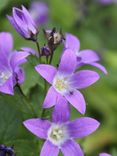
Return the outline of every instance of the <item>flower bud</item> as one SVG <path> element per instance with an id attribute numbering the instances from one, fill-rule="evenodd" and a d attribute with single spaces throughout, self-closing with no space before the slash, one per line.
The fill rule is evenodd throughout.
<path id="1" fill-rule="evenodd" d="M 51 54 L 50 51 L 49 47 L 46 45 L 45 45 L 41 48 L 41 52 L 42 56 L 46 56 L 47 57 Z"/>
<path id="2" fill-rule="evenodd" d="M 7 15 L 8 19 L 12 25 L 20 35 L 26 39 L 33 40 L 34 42 L 37 38 L 38 31 L 36 27 L 36 25 L 28 11 L 23 5 L 21 10 L 17 8 L 13 8 L 12 15 L 13 16 L 8 16 Z"/>
<path id="3" fill-rule="evenodd" d="M 5 155 L 11 156 L 15 156 L 13 147 L 7 147 L 4 145 L 0 145 L 0 156 L 7 156 Z"/>
<path id="4" fill-rule="evenodd" d="M 44 33 L 46 38 L 48 42 L 48 45 L 51 50 L 55 50 L 57 47 L 57 46 L 61 44 L 64 39 L 65 39 L 63 34 L 62 31 L 63 30 L 57 31 L 56 32 L 56 28 L 51 29 L 53 30 L 44 30 Z"/>

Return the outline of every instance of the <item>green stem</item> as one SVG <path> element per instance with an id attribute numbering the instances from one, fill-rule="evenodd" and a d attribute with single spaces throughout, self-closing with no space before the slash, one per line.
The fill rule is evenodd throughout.
<path id="1" fill-rule="evenodd" d="M 38 50 L 40 63 L 41 63 L 41 52 L 39 43 L 36 41 L 35 44 L 36 42 L 37 50 Z"/>
<path id="2" fill-rule="evenodd" d="M 47 81 L 44 79 L 44 91 L 45 95 L 44 95 L 45 97 L 47 92 L 48 86 Z M 41 116 L 41 118 L 43 118 L 45 113 L 46 109 L 42 109 Z M 48 58 L 46 56 L 46 64 L 48 64 Z"/>
<path id="3" fill-rule="evenodd" d="M 49 64 L 53 63 L 52 62 L 53 57 L 54 53 L 55 52 L 51 51 L 51 56 L 50 57 Z"/>

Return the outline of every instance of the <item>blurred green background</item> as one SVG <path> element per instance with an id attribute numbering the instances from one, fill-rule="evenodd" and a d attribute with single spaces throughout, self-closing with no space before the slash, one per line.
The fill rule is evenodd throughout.
<path id="1" fill-rule="evenodd" d="M 85 138 L 77 141 L 81 144 L 86 156 L 97 156 L 100 152 L 104 151 L 110 153 L 114 156 L 117 156 L 117 5 L 115 4 L 106 5 L 102 5 L 95 0 L 45 0 L 49 7 L 49 18 L 48 23 L 43 27 L 52 29 L 53 27 L 62 28 L 64 32 L 69 32 L 75 34 L 80 39 L 81 45 L 81 49 L 86 49 L 90 48 L 98 52 L 101 56 L 102 64 L 106 67 L 108 71 L 108 75 L 106 76 L 97 70 L 101 74 L 101 79 L 95 84 L 87 89 L 83 90 L 83 92 L 87 102 L 87 111 L 86 116 L 94 117 L 101 122 L 100 128 L 93 134 Z M 6 95 L 0 94 L 0 144 L 4 144 L 9 146 L 14 144 L 15 151 L 17 156 L 34 156 L 38 155 L 39 147 L 39 143 L 38 139 L 26 130 L 22 125 L 22 121 L 28 118 L 34 117 L 30 109 L 31 108 L 27 109 L 25 99 L 20 95 L 16 93 L 14 97 Z M 22 87 L 25 94 L 28 95 L 33 104 L 32 105 L 36 113 L 40 114 L 41 110 L 41 105 L 44 98 L 42 81 L 38 74 L 34 70 L 35 60 L 32 56 L 27 64 L 23 66 L 26 72 L 26 80 Z M 20 7 L 22 4 L 28 8 L 32 1 L 26 0 L 0 0 L 0 32 L 4 31 L 11 32 L 14 38 L 14 48 L 19 49 L 24 46 L 28 46 L 36 48 L 34 44 L 29 41 L 25 41 L 13 28 L 9 23 L 6 17 L 7 14 L 11 15 L 12 7 Z M 59 47 L 55 53 L 53 64 L 56 64 L 62 51 Z M 73 109 L 72 112 L 72 117 L 73 119 L 81 116 L 77 111 Z M 39 42 L 43 45 L 44 41 L 42 38 Z M 88 69 L 97 69 L 87 66 Z M 40 25 L 40 33 L 42 27 Z M 39 39 L 41 37 L 41 33 Z"/>

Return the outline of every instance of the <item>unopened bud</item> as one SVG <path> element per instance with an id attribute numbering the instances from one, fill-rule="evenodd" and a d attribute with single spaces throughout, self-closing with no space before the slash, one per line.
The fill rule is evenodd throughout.
<path id="1" fill-rule="evenodd" d="M 50 50 L 48 46 L 46 45 L 41 48 L 41 52 L 42 56 L 44 56 L 48 57 L 50 54 Z"/>

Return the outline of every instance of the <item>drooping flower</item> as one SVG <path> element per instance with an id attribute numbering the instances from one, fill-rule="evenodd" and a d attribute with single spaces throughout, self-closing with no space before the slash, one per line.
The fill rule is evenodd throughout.
<path id="1" fill-rule="evenodd" d="M 77 37 L 71 34 L 67 33 L 66 35 L 66 39 L 64 43 L 65 49 L 69 48 L 70 49 L 75 52 L 73 53 L 76 55 L 77 61 L 77 67 L 79 67 L 83 65 L 86 65 L 87 64 L 95 67 L 99 69 L 105 73 L 106 75 L 107 73 L 107 72 L 104 66 L 103 66 L 99 63 L 97 63 L 101 60 L 100 59 L 97 53 L 90 49 L 81 50 L 80 52 L 80 42 Z"/>
<path id="2" fill-rule="evenodd" d="M 29 10 L 30 14 L 32 18 L 35 22 L 37 26 L 39 25 L 43 25 L 44 24 L 48 21 L 48 17 L 49 11 L 47 4 L 43 2 L 39 2 L 35 1 L 31 3 L 31 6 Z"/>
<path id="3" fill-rule="evenodd" d="M 27 9 L 23 6 L 22 5 L 22 10 L 14 7 L 12 11 L 12 16 L 8 16 L 7 15 L 8 19 L 12 25 L 21 36 L 25 38 L 30 40 L 34 40 L 34 42 L 37 38 L 37 36 L 38 32 L 37 27 L 30 14 Z"/>
<path id="4" fill-rule="evenodd" d="M 105 153 L 100 153 L 99 156 L 112 156 L 112 155 Z"/>
<path id="5" fill-rule="evenodd" d="M 63 54 L 61 58 L 61 60 L 58 69 L 50 65 L 41 64 L 36 66 L 35 68 L 38 73 L 52 85 L 49 90 L 43 104 L 44 109 L 45 108 L 49 108 L 55 105 L 56 104 L 56 100 L 57 96 L 59 98 L 63 97 L 69 101 L 80 113 L 84 114 L 85 112 L 86 106 L 84 98 L 82 94 L 76 89 L 80 89 L 85 88 L 91 85 L 96 82 L 99 78 L 99 76 L 96 72 L 88 70 L 82 70 L 75 73 L 74 74 L 76 67 L 77 61 L 73 51 L 72 51 L 69 49 L 67 49 Z"/>
<path id="6" fill-rule="evenodd" d="M 87 117 L 83 117 L 78 119 L 72 120 L 74 121 L 69 121 L 70 117 L 70 114 L 68 110 L 69 110 L 67 102 L 65 99 L 60 99 L 57 103 L 54 109 L 52 116 L 52 122 L 51 122 L 47 120 L 43 120 L 38 118 L 36 119 L 29 119 L 23 122 L 24 126 L 31 132 L 39 138 L 46 140 L 43 146 L 41 151 L 40 156 L 58 156 L 59 152 L 59 149 L 63 154 L 65 156 L 84 156 L 82 149 L 81 150 L 80 145 L 75 142 L 75 139 L 78 138 L 82 138 L 94 132 L 99 126 L 99 122 L 97 120 Z"/>
<path id="7" fill-rule="evenodd" d="M 13 88 L 17 82 L 18 83 L 21 84 L 24 80 L 24 72 L 20 65 L 26 61 L 26 57 L 30 54 L 26 52 L 20 52 L 14 51 L 14 53 L 12 49 L 13 47 L 13 39 L 10 33 L 3 32 L 1 33 L 0 34 L 0 92 L 10 94 L 12 95 L 14 93 Z"/>
<path id="8" fill-rule="evenodd" d="M 0 145 L 0 156 L 7 156 L 5 155 L 11 156 L 15 156 L 13 147 L 8 147 L 4 145 Z"/>

